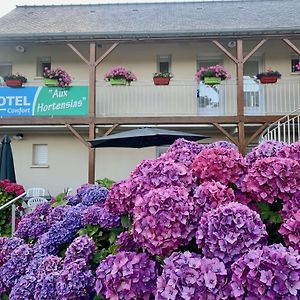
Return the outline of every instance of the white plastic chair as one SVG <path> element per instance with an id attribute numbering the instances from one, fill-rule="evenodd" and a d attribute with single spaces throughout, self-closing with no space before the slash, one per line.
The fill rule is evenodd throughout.
<path id="1" fill-rule="evenodd" d="M 46 194 L 46 190 L 44 188 L 38 187 L 32 187 L 34 188 L 29 188 L 26 192 L 26 197 L 32 197 L 45 196 Z"/>
<path id="2" fill-rule="evenodd" d="M 27 202 L 27 205 L 29 210 L 34 210 L 36 206 L 40 204 L 40 203 L 44 203 L 49 201 L 45 198 L 41 197 L 34 197 L 30 198 Z"/>

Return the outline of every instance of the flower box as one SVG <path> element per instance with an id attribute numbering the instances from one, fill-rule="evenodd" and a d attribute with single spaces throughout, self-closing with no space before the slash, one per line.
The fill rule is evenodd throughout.
<path id="1" fill-rule="evenodd" d="M 14 79 L 10 79 L 12 80 L 5 80 L 6 85 L 9 87 L 22 87 L 22 81 L 20 80 Z"/>
<path id="2" fill-rule="evenodd" d="M 127 84 L 127 80 L 125 78 L 113 79 L 115 78 L 110 78 L 109 81 L 111 85 L 125 85 Z"/>
<path id="3" fill-rule="evenodd" d="M 221 82 L 221 78 L 219 77 L 205 77 L 204 79 L 204 83 L 207 85 L 213 85 L 220 84 Z"/>
<path id="4" fill-rule="evenodd" d="M 261 78 L 259 79 L 262 84 L 267 84 L 276 83 L 278 79 L 278 77 L 276 76 L 261 76 Z"/>
<path id="5" fill-rule="evenodd" d="M 153 80 L 155 85 L 169 85 L 170 79 L 170 77 L 154 77 Z"/>
<path id="6" fill-rule="evenodd" d="M 47 86 L 58 86 L 58 83 L 57 79 L 54 79 L 44 78 L 44 84 Z"/>

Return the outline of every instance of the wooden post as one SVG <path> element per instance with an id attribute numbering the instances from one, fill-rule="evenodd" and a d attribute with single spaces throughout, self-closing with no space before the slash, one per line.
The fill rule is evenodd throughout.
<path id="1" fill-rule="evenodd" d="M 94 121 L 89 123 L 89 139 L 91 140 L 95 138 L 95 122 L 94 122 L 96 115 L 96 59 L 96 43 L 94 42 L 93 41 L 90 45 L 89 71 L 89 117 Z M 95 180 L 95 149 L 91 148 L 89 148 L 89 153 L 88 158 L 89 156 L 88 178 L 88 183 L 89 183 L 93 184 Z"/>

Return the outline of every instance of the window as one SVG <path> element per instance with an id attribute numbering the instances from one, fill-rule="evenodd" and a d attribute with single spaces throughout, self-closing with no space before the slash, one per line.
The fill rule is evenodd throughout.
<path id="1" fill-rule="evenodd" d="M 171 55 L 159 55 L 157 58 L 157 71 L 160 72 L 164 73 L 165 72 L 170 72 L 171 68 Z"/>
<path id="2" fill-rule="evenodd" d="M 8 76 L 6 75 L 11 75 L 12 73 L 12 64 L 8 63 L 0 63 L 0 76 L 3 77 Z"/>
<path id="3" fill-rule="evenodd" d="M 48 166 L 48 145 L 46 144 L 33 144 L 33 148 L 32 163 L 33 166 Z"/>
<path id="4" fill-rule="evenodd" d="M 291 62 L 291 72 L 298 72 L 297 67 L 296 69 L 296 65 L 300 62 L 300 57 L 292 57 Z"/>
<path id="5" fill-rule="evenodd" d="M 217 57 L 215 58 L 199 58 L 198 56 L 197 61 L 197 70 L 202 67 L 206 68 L 207 67 L 217 65 L 222 65 L 222 59 Z"/>
<path id="6" fill-rule="evenodd" d="M 44 70 L 46 67 L 50 69 L 51 69 L 51 57 L 38 57 L 37 60 L 37 65 L 36 74 L 38 77 L 42 77 L 43 76 Z"/>

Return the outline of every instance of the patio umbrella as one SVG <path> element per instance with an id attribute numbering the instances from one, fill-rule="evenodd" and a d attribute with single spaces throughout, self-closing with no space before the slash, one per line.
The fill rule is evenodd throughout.
<path id="1" fill-rule="evenodd" d="M 16 181 L 13 158 L 12 154 L 11 145 L 10 146 L 11 141 L 8 135 L 4 135 L 4 136 L 1 142 L 0 151 L 0 179 L 10 179 L 11 182 L 16 182 Z"/>
<path id="2" fill-rule="evenodd" d="M 187 140 L 195 141 L 209 137 L 203 135 L 188 133 L 180 131 L 168 130 L 156 128 L 146 127 L 126 131 L 94 139 L 89 141 L 93 148 L 104 147 L 116 147 L 139 148 L 154 146 L 169 145 L 173 143 L 177 138 L 183 138 Z"/>

